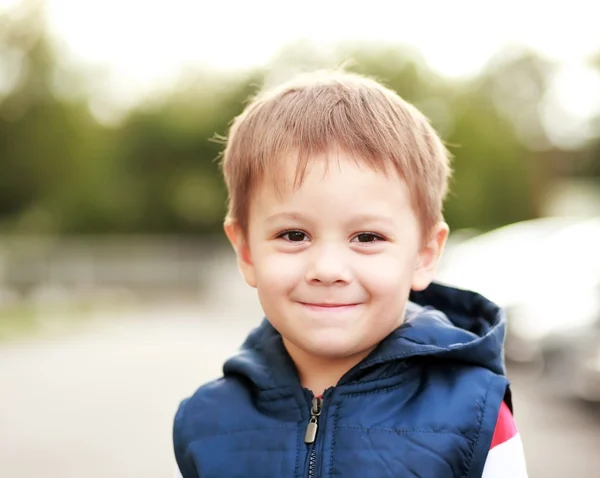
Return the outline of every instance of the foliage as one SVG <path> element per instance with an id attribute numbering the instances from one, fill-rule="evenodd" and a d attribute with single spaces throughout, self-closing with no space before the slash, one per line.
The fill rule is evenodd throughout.
<path id="1" fill-rule="evenodd" d="M 230 120 L 241 111 L 246 100 L 286 65 L 294 65 L 294 70 L 334 65 L 313 51 L 290 47 L 267 69 L 228 76 L 202 72 L 186 77 L 167 94 L 132 111 L 117 126 L 105 126 L 95 120 L 90 108 L 90 99 L 85 93 L 85 73 L 61 69 L 38 9 L 33 9 L 16 22 L 0 14 L 0 167 L 0 225 L 6 232 L 65 233 L 157 233 L 202 234 L 220 230 L 227 197 L 216 160 L 223 145 L 211 140 L 215 135 L 226 136 Z M 375 76 L 425 112 L 448 145 L 454 156 L 454 178 L 445 213 L 452 227 L 486 229 L 535 216 L 547 183 L 557 174 L 544 158 L 552 156 L 538 113 L 553 66 L 530 52 L 517 50 L 493 59 L 479 77 L 454 82 L 436 75 L 412 49 L 386 46 L 370 47 L 347 45 L 342 56 L 353 59 L 348 69 Z M 572 151 L 567 156 L 579 167 L 572 169 L 579 174 L 600 173 L 600 143 L 591 143 L 586 152 Z"/>

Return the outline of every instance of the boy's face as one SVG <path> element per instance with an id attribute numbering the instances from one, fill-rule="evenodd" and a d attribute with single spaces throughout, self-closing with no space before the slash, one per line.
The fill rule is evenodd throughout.
<path id="1" fill-rule="evenodd" d="M 268 181 L 263 181 L 254 192 L 249 210 L 247 240 L 235 224 L 226 225 L 226 231 L 236 250 L 240 267 L 248 284 L 257 288 L 261 304 L 268 319 L 281 334 L 289 350 L 316 358 L 337 360 L 365 356 L 384 338 L 402 323 L 410 289 L 421 290 L 433 280 L 435 265 L 443 248 L 448 230 L 444 223 L 439 223 L 422 245 L 418 220 L 414 214 L 406 184 L 396 175 L 385 175 L 360 166 L 351 158 L 341 152 L 332 158 L 316 158 L 310 162 L 301 185 L 297 190 L 288 186 L 280 196 Z M 292 184 L 295 168 L 291 166 L 286 184 Z"/>

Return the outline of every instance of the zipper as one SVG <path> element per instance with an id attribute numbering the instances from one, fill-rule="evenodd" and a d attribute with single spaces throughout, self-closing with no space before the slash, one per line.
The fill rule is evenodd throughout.
<path id="1" fill-rule="evenodd" d="M 323 400 L 321 397 L 313 397 L 310 413 L 311 415 L 305 434 L 305 443 L 310 446 L 310 451 L 308 465 L 308 478 L 315 478 L 316 466 L 316 450 L 315 443 L 318 430 L 318 420 L 322 410 Z"/>

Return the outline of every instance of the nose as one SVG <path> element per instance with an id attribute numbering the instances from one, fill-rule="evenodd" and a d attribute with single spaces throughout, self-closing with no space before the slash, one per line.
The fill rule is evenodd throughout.
<path id="1" fill-rule="evenodd" d="M 351 272 L 346 254 L 340 248 L 333 245 L 320 245 L 312 247 L 309 255 L 306 276 L 306 282 L 313 284 L 331 285 L 338 283 L 349 283 L 351 280 Z"/>

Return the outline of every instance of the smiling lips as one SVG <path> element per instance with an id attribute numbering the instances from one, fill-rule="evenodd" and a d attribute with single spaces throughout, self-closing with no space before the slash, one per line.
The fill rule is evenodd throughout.
<path id="1" fill-rule="evenodd" d="M 299 302 L 302 306 L 314 311 L 327 312 L 340 312 L 349 310 L 359 305 L 358 303 L 343 304 L 323 303 L 309 303 Z"/>

